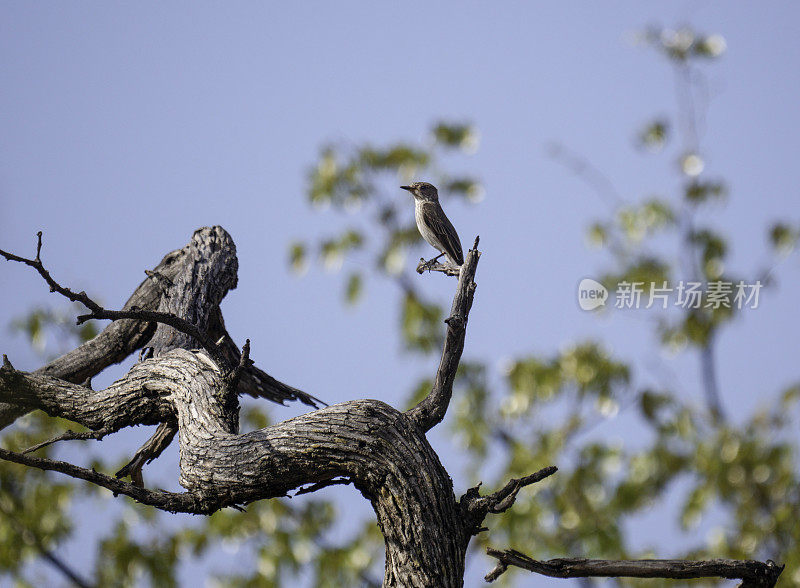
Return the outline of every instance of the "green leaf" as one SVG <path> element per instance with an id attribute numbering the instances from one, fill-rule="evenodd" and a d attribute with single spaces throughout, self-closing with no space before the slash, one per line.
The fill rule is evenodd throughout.
<path id="1" fill-rule="evenodd" d="M 800 236 L 800 231 L 785 223 L 778 222 L 772 225 L 769 231 L 769 239 L 774 249 L 781 254 L 786 255 L 790 253 L 794 248 Z"/>
<path id="2" fill-rule="evenodd" d="M 290 245 L 289 259 L 291 268 L 295 273 L 303 273 L 307 267 L 307 252 L 305 244 L 299 242 L 295 242 Z"/>
<path id="3" fill-rule="evenodd" d="M 458 124 L 438 123 L 433 129 L 432 133 L 435 141 L 442 146 L 461 149 L 467 151 L 473 151 L 477 149 L 478 141 L 477 133 L 471 125 L 465 124 Z"/>
<path id="4" fill-rule="evenodd" d="M 723 200 L 727 195 L 727 186 L 721 181 L 707 181 L 693 180 L 686 185 L 684 192 L 685 199 L 689 202 L 695 205 L 707 202 L 712 199 L 719 200 Z"/>
<path id="5" fill-rule="evenodd" d="M 346 302 L 351 305 L 355 304 L 359 300 L 362 293 L 362 277 L 360 273 L 354 271 L 348 278 L 345 293 Z"/>
<path id="6" fill-rule="evenodd" d="M 658 119 L 647 125 L 639 134 L 639 141 L 641 145 L 653 151 L 657 151 L 663 148 L 666 142 L 668 136 L 669 122 L 663 119 Z"/>

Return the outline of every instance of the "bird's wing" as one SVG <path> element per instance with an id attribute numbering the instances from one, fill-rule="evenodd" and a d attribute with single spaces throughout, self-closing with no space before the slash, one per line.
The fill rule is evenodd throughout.
<path id="1" fill-rule="evenodd" d="M 441 242 L 445 253 L 459 265 L 463 265 L 464 261 L 462 247 L 457 233 L 438 202 L 425 203 L 422 207 L 422 212 L 423 220 Z"/>

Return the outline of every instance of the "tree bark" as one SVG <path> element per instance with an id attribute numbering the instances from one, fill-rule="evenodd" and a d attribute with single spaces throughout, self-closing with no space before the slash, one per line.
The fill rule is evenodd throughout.
<path id="1" fill-rule="evenodd" d="M 478 485 L 456 499 L 450 477 L 426 438 L 426 432 L 443 420 L 448 409 L 476 287 L 474 278 L 480 256 L 477 238 L 460 269 L 427 268 L 459 277 L 439 366 L 430 393 L 405 414 L 378 400 L 354 400 L 320 409 L 247 434 L 238 434 L 239 394 L 245 393 L 279 402 L 296 399 L 316 408 L 319 399 L 280 382 L 255 367 L 249 357 L 249 340 L 240 351 L 226 330 L 219 305 L 228 291 L 236 286 L 238 266 L 234 242 L 221 227 L 198 229 L 187 246 L 168 254 L 129 299 L 122 311 L 107 311 L 82 292 L 76 293 L 55 282 L 40 260 L 41 233 L 35 260 L 27 259 L 0 250 L 0 255 L 35 268 L 53 290 L 86 306 L 91 313 L 78 319 L 100 318 L 114 321 L 99 336 L 33 373 L 16 371 L 4 355 L 0 375 L 0 428 L 34 408 L 82 424 L 95 433 L 67 433 L 20 454 L 0 448 L 0 459 L 76 477 L 166 511 L 205 514 L 259 500 L 313 491 L 337 483 L 351 483 L 371 502 L 386 545 L 384 587 L 457 587 L 463 584 L 466 549 L 472 536 L 486 529 L 481 525 L 486 516 L 509 510 L 520 490 L 555 473 L 553 466 L 511 481 L 496 492 L 481 497 Z M 512 565 L 559 577 L 624 576 L 685 578 L 712 575 L 744 578 L 747 586 L 772 586 L 783 568 L 772 563 L 717 561 L 712 562 L 557 560 L 538 562 L 518 552 L 489 550 L 500 562 L 487 579 L 494 579 Z M 82 438 L 100 438 L 123 427 L 159 424 L 158 430 L 119 474 L 130 473 L 135 484 L 75 465 L 26 455 L 53 441 Z M 143 488 L 140 466 L 158 456 L 178 430 L 181 494 Z M 149 349 L 125 376 L 102 391 L 78 384 L 141 348 Z"/>
<path id="2" fill-rule="evenodd" d="M 132 312 L 147 308 L 183 318 L 219 343 L 216 349 L 202 349 L 196 338 L 173 326 L 132 320 L 117 320 L 95 339 L 34 373 L 19 372 L 9 364 L 0 369 L 0 401 L 9 405 L 5 418 L 35 409 L 105 432 L 139 424 L 176 423 L 179 431 L 181 485 L 188 491 L 184 494 L 153 492 L 68 464 L 3 452 L 0 457 L 82 478 L 166 510 L 209 513 L 221 508 L 284 495 L 295 490 L 313 490 L 343 479 L 353 484 L 372 504 L 386 545 L 385 586 L 462 586 L 466 547 L 483 518 L 502 498 L 480 497 L 476 488 L 457 501 L 449 475 L 426 439 L 426 431 L 442 420 L 450 399 L 455 372 L 463 349 L 467 318 L 472 303 L 479 252 L 471 249 L 462 270 L 445 341 L 442 360 L 430 395 L 407 414 L 376 400 L 355 400 L 314 411 L 254 432 L 238 434 L 238 392 L 268 391 L 278 399 L 299 397 L 296 388 L 272 384 L 269 376 L 254 369 L 227 335 L 219 306 L 226 293 L 236 285 L 238 264 L 232 239 L 222 228 L 216 227 L 198 230 L 189 245 L 168 255 L 125 305 Z M 126 376 L 105 389 L 96 391 L 76 383 L 148 343 L 153 355 L 133 366 Z M 519 484 L 502 497 L 507 503 L 519 489 Z"/>
<path id="3" fill-rule="evenodd" d="M 186 246 L 168 253 L 154 269 L 146 272 L 148 277 L 138 286 L 123 307 L 124 311 L 171 309 L 179 305 L 171 299 L 181 300 L 188 282 L 194 281 L 197 288 L 203 287 L 197 279 L 217 262 L 227 269 L 228 274 L 221 273 L 225 280 L 204 287 L 220 290 L 212 296 L 210 292 L 204 295 L 209 303 L 207 310 L 192 309 L 194 319 L 201 317 L 210 337 L 215 340 L 224 339 L 220 349 L 234 365 L 239 362 L 240 351 L 226 330 L 219 304 L 227 290 L 235 288 L 238 265 L 235 247 L 231 238 L 221 227 L 199 229 Z M 172 327 L 142 320 L 120 319 L 112 322 L 97 336 L 39 369 L 35 373 L 49 375 L 74 383 L 80 383 L 92 378 L 111 365 L 118 363 L 149 344 L 163 351 L 191 343 L 186 335 L 177 335 Z M 280 382 L 255 366 L 248 366 L 239 383 L 239 393 L 268 399 L 281 404 L 288 400 L 298 400 L 311 406 L 323 404 L 319 399 Z M 29 411 L 12 404 L 0 403 L 0 431 Z M 216 248 L 224 248 L 224 255 L 220 256 Z M 192 291 L 199 301 L 202 293 Z M 9 260 L 11 255 L 0 251 Z M 170 337 L 177 339 L 170 344 Z"/>

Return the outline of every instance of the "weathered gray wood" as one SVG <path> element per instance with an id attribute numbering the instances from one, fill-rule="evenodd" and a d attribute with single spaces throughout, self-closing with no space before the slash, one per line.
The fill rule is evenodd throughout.
<path id="1" fill-rule="evenodd" d="M 426 432 L 442 420 L 447 411 L 452 394 L 452 388 L 464 346 L 468 316 L 472 306 L 476 286 L 474 278 L 481 253 L 476 249 L 480 238 L 476 238 L 473 248 L 468 251 L 466 259 L 460 270 L 459 282 L 451 309 L 451 313 L 446 322 L 448 326 L 440 364 L 435 377 L 431 392 L 414 407 L 407 412 L 409 418 Z"/>
<path id="2" fill-rule="evenodd" d="M 771 587 L 775 585 L 783 569 L 772 561 L 762 562 L 750 560 L 719 559 L 700 561 L 657 559 L 629 560 L 607 560 L 576 558 L 562 558 L 543 561 L 535 560 L 515 550 L 500 551 L 490 548 L 486 552 L 499 560 L 498 566 L 485 577 L 488 582 L 496 580 L 509 566 L 519 567 L 535 573 L 558 578 L 619 577 L 684 579 L 691 579 L 715 577 L 729 579 L 743 579 L 743 587 Z"/>
<path id="3" fill-rule="evenodd" d="M 147 424 L 174 414 L 180 430 L 180 483 L 193 496 L 193 503 L 214 504 L 216 508 L 284 495 L 306 485 L 345 476 L 372 502 L 387 547 L 385 586 L 461 586 L 468 535 L 462 521 L 462 511 L 455 498 L 451 480 L 422 431 L 402 413 L 377 400 L 358 400 L 321 409 L 258 431 L 237 435 L 235 417 L 221 392 L 224 388 L 224 375 L 203 351 L 174 350 L 136 364 L 126 377 L 99 392 L 41 374 L 27 374 L 10 369 L 0 370 L 0 400 L 11 400 L 95 428 Z"/>
<path id="4" fill-rule="evenodd" d="M 111 365 L 122 361 L 147 343 L 155 332 L 156 324 L 130 320 L 114 321 L 95 337 L 37 370 L 38 373 L 54 376 L 73 383 L 80 383 L 98 374 Z M 137 288 L 122 308 L 127 311 L 135 307 L 147 309 L 155 309 L 159 303 L 163 292 L 151 278 L 146 278 Z M 168 253 L 153 271 L 170 279 L 174 278 L 179 267 L 175 262 L 184 254 L 188 246 L 183 249 Z M 0 404 L 0 429 L 4 428 L 28 411 L 23 408 L 7 404 Z"/>
<path id="5" fill-rule="evenodd" d="M 56 376 L 66 374 L 93 375 L 85 364 L 91 352 L 101 347 L 96 342 L 41 373 L 25 374 L 8 366 L 0 370 L 0 401 L 9 401 L 25 409 L 38 408 L 104 432 L 138 424 L 151 424 L 176 423 L 180 433 L 180 481 L 188 496 L 153 493 L 68 464 L 56 464 L 26 456 L 13 457 L 31 465 L 75 475 L 164 508 L 214 510 L 224 506 L 241 504 L 343 479 L 351 481 L 372 504 L 386 541 L 385 586 L 458 586 L 462 584 L 465 550 L 473 529 L 463 523 L 465 506 L 456 501 L 450 478 L 427 441 L 424 432 L 442 419 L 449 403 L 453 380 L 463 347 L 464 333 L 472 297 L 478 253 L 473 250 L 454 305 L 442 365 L 430 396 L 416 409 L 404 414 L 377 400 L 358 400 L 319 410 L 262 430 L 239 435 L 237 390 L 260 395 L 266 390 L 275 390 L 280 398 L 299 398 L 310 403 L 316 400 L 278 382 L 243 361 L 236 390 L 229 385 L 229 370 L 242 355 L 226 332 L 219 305 L 226 293 L 236 285 L 238 264 L 232 239 L 220 228 L 198 230 L 187 247 L 168 256 L 165 268 L 158 268 L 141 287 L 153 296 L 130 303 L 130 308 L 147 308 L 182 318 L 221 343 L 210 355 L 226 354 L 216 362 L 188 332 L 160 322 L 148 341 L 136 341 L 153 347 L 153 356 L 135 365 L 126 376 L 104 390 L 94 391 Z"/>
<path id="6" fill-rule="evenodd" d="M 419 404 L 404 414 L 378 400 L 355 400 L 317 410 L 251 433 L 238 434 L 238 394 L 243 392 L 276 400 L 297 399 L 313 405 L 317 399 L 276 381 L 250 364 L 247 344 L 241 353 L 226 331 L 219 305 L 227 292 L 236 286 L 238 264 L 232 239 L 222 228 L 200 228 L 187 246 L 168 255 L 129 300 L 124 314 L 139 320 L 116 320 L 98 337 L 34 373 L 19 372 L 6 361 L 0 369 L 0 402 L 12 407 L 0 416 L 0 426 L 16 414 L 35 409 L 80 423 L 102 435 L 137 424 L 161 424 L 155 436 L 139 451 L 130 468 L 138 471 L 142 461 L 156 457 L 179 429 L 180 481 L 186 493 L 154 491 L 82 467 L 0 449 L 0 459 L 73 476 L 167 511 L 209 514 L 221 508 L 285 495 L 293 491 L 312 491 L 334 483 L 351 482 L 373 506 L 386 545 L 385 587 L 461 587 L 469 538 L 485 529 L 480 525 L 488 514 L 502 513 L 512 506 L 519 490 L 556 472 L 554 466 L 508 482 L 502 489 L 482 497 L 475 486 L 457 501 L 448 475 L 426 438 L 426 432 L 442 420 L 449 406 L 475 290 L 474 278 L 480 255 L 476 242 L 461 268 L 441 360 L 432 389 Z M 133 366 L 127 375 L 102 391 L 77 384 L 149 342 L 153 355 Z M 95 317 L 121 318 L 121 313 L 107 311 L 86 297 L 57 285 L 39 262 L 40 241 L 35 260 L 26 260 L 1 251 L 2 256 L 34 266 L 55 290 L 85 303 Z M 557 574 L 590 575 L 587 560 L 559 560 L 535 563 Z M 636 562 L 607 562 L 592 569 L 606 575 L 637 575 Z M 534 560 L 516 552 L 500 552 L 498 575 L 510 565 L 528 564 Z M 681 562 L 683 574 L 698 573 L 689 562 Z M 744 577 L 757 586 L 763 576 Z"/>
<path id="7" fill-rule="evenodd" d="M 461 586 L 466 548 L 474 528 L 464 522 L 468 504 L 473 515 L 480 510 L 474 500 L 457 502 L 449 476 L 426 439 L 425 431 L 441 420 L 446 412 L 463 344 L 466 321 L 471 304 L 478 253 L 474 250 L 458 290 L 443 360 L 434 388 L 420 407 L 406 415 L 377 400 L 357 400 L 318 410 L 253 433 L 238 434 L 238 391 L 264 396 L 265 391 L 280 400 L 297 398 L 311 404 L 317 400 L 275 380 L 242 360 L 240 371 L 230 371 L 242 355 L 225 330 L 219 305 L 226 293 L 236 285 L 238 264 L 232 239 L 219 227 L 197 230 L 188 246 L 170 255 L 140 287 L 150 297 L 139 296 L 128 305 L 132 314 L 146 308 L 161 314 L 154 318 L 177 316 L 221 344 L 209 350 L 208 340 L 201 343 L 173 320 L 153 328 L 144 322 L 112 322 L 136 327 L 137 345 L 153 347 L 152 356 L 136 364 L 126 376 L 104 390 L 93 390 L 58 376 L 86 377 L 111 358 L 92 364 L 105 345 L 95 340 L 39 372 L 27 375 L 8 366 L 0 369 L 0 402 L 9 402 L 24 410 L 37 408 L 105 433 L 127 426 L 162 423 L 151 444 L 158 452 L 169 437 L 170 423 L 176 423 L 180 433 L 180 483 L 188 491 L 184 494 L 153 492 L 80 467 L 0 450 L 2 458 L 79 477 L 167 510 L 210 513 L 222 507 L 243 504 L 347 479 L 371 502 L 386 542 L 385 586 Z M 89 307 L 95 316 L 115 316 L 89 300 Z M 132 351 L 130 330 L 117 337 L 127 340 L 119 354 Z M 103 339 L 123 329 L 104 330 Z"/>
<path id="8" fill-rule="evenodd" d="M 220 261 L 220 252 L 214 253 L 213 248 L 225 246 L 224 259 L 227 266 L 221 270 L 221 282 L 202 293 L 215 301 L 235 286 L 238 263 L 233 242 L 222 227 L 207 227 L 197 230 L 188 245 L 167 254 L 153 270 L 146 272 L 148 276 L 136 289 L 123 307 L 122 311 L 170 309 L 170 303 L 164 302 L 165 298 L 169 300 L 181 288 L 175 284 L 198 283 L 198 273 L 207 271 L 206 253 Z M 184 336 L 177 337 L 173 328 L 163 325 L 155 341 L 151 342 L 157 332 L 157 324 L 138 320 L 122 319 L 111 323 L 94 338 L 39 369 L 37 373 L 54 376 L 72 383 L 80 383 L 95 376 L 111 365 L 118 363 L 148 344 L 157 345 L 163 351 L 180 346 L 199 347 L 197 343 Z M 324 403 L 313 396 L 280 382 L 253 365 L 246 368 L 240 380 L 239 393 L 264 398 L 282 404 L 286 401 L 297 400 L 314 407 Z M 225 329 L 218 303 L 211 305 L 201 321 L 214 341 L 223 339 L 220 351 L 234 365 L 239 361 L 239 349 Z M 29 411 L 13 404 L 0 403 L 0 429 L 4 428 Z M 1 250 L 0 254 L 8 259 L 23 259 Z M 40 239 L 36 260 L 25 261 L 40 262 L 41 243 Z M 204 313 L 194 308 L 194 317 Z"/>

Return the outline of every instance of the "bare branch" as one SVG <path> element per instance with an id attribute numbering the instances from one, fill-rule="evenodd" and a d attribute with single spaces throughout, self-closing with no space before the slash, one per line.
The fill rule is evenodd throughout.
<path id="1" fill-rule="evenodd" d="M 195 276 L 196 260 L 206 258 L 208 249 L 213 249 L 213 239 L 215 235 L 224 240 L 225 232 L 219 226 L 197 230 L 188 245 L 167 254 L 152 271 L 146 270 L 147 278 L 140 284 L 120 311 L 103 310 L 106 317 L 113 321 L 98 336 L 36 371 L 77 384 L 99 373 L 108 366 L 121 361 L 150 342 L 160 321 L 180 329 L 181 325 L 173 320 L 174 314 L 157 312 L 164 298 L 170 296 L 169 290 L 181 280 L 181 276 L 190 273 Z M 287 401 L 298 400 L 315 408 L 327 404 L 311 395 L 281 382 L 250 363 L 241 375 L 237 392 L 283 404 Z M 190 337 L 196 338 L 198 346 L 204 345 L 214 360 L 226 370 L 238 365 L 240 358 L 239 347 L 228 334 L 218 305 L 214 305 L 210 312 L 207 328 L 207 338 L 190 322 L 183 323 Z M 24 407 L 0 403 L 0 430 L 28 411 Z M 10 253 L 2 252 L 6 259 L 20 262 L 46 271 L 40 259 L 28 260 Z M 163 352 L 169 349 L 162 345 L 159 351 Z M 37 247 L 40 252 L 41 236 Z"/>
<path id="2" fill-rule="evenodd" d="M 157 324 L 132 320 L 113 321 L 95 337 L 36 371 L 74 383 L 80 383 L 98 374 L 108 366 L 121 361 L 147 344 L 154 334 Z M 150 278 L 142 281 L 123 306 L 123 310 L 138 308 L 152 310 L 157 309 L 164 293 Z M 156 267 L 154 271 L 170 279 L 176 278 L 182 266 L 180 260 L 187 255 L 188 246 L 167 254 Z"/>
<path id="3" fill-rule="evenodd" d="M 743 580 L 742 587 L 774 587 L 784 567 L 776 564 L 772 561 L 762 562 L 750 560 L 739 560 L 719 559 L 704 561 L 672 560 L 598 560 L 578 558 L 537 561 L 515 550 L 502 551 L 488 548 L 487 554 L 498 559 L 498 564 L 485 578 L 488 583 L 498 578 L 510 565 L 548 576 L 559 578 L 614 577 L 686 579 L 713 577 Z"/>
<path id="4" fill-rule="evenodd" d="M 512 506 L 519 490 L 526 486 L 536 483 L 556 473 L 558 469 L 556 466 L 548 466 L 534 473 L 519 479 L 513 478 L 500 490 L 482 499 L 489 505 L 488 512 L 495 514 L 503 512 Z"/>
<path id="5" fill-rule="evenodd" d="M 85 292 L 76 293 L 68 288 L 63 287 L 54 280 L 50 274 L 45 268 L 40 258 L 42 243 L 42 233 L 40 230 L 37 234 L 38 241 L 36 259 L 29 259 L 6 252 L 0 249 L 0 254 L 8 261 L 14 261 L 22 263 L 35 269 L 48 284 L 51 292 L 56 292 L 74 302 L 79 302 L 92 311 L 101 310 L 101 307 L 87 296 Z"/>
<path id="6" fill-rule="evenodd" d="M 212 358 L 223 369 L 232 369 L 225 357 L 211 338 L 189 321 L 172 314 L 134 308 L 118 311 L 106 309 L 88 296 L 85 291 L 76 293 L 70 289 L 59 284 L 44 266 L 40 258 L 42 232 L 38 231 L 37 257 L 33 260 L 25 258 L 0 250 L 0 255 L 4 256 L 8 261 L 16 261 L 34 268 L 48 284 L 51 292 L 57 292 L 71 301 L 81 303 L 92 312 L 76 317 L 78 325 L 92 319 L 106 319 L 115 320 L 128 319 L 165 324 L 193 338 L 208 351 Z"/>
<path id="7" fill-rule="evenodd" d="M 554 474 L 558 468 L 554 466 L 548 466 L 522 478 L 513 478 L 501 489 L 491 494 L 484 496 L 480 496 L 480 484 L 471 488 L 461 497 L 460 504 L 463 515 L 463 525 L 469 537 L 487 529 L 481 526 L 487 514 L 497 514 L 507 511 L 514 503 L 518 492 L 523 488 L 538 482 Z"/>
<path id="8" fill-rule="evenodd" d="M 55 437 L 26 449 L 21 453 L 26 454 L 31 453 L 54 443 L 64 440 L 101 440 L 107 435 L 116 431 L 109 428 L 103 428 L 95 431 L 77 432 L 69 430 Z"/>
<path id="9" fill-rule="evenodd" d="M 440 364 L 430 393 L 405 414 L 424 431 L 428 431 L 444 418 L 452 395 L 452 389 L 464 345 L 467 321 L 472 304 L 476 286 L 474 278 L 481 253 L 477 248 L 480 237 L 476 237 L 473 248 L 468 251 L 464 264 L 461 268 L 458 286 L 453 300 L 450 317 L 445 321 L 448 326 Z"/>
<path id="10" fill-rule="evenodd" d="M 98 306 L 97 309 L 93 309 L 91 313 L 77 316 L 77 325 L 93 319 L 106 319 L 115 321 L 125 319 L 165 324 L 195 339 L 209 354 L 222 369 L 229 370 L 235 367 L 228 363 L 227 359 L 213 340 L 204 332 L 199 329 L 193 323 L 172 314 L 135 308 L 128 310 L 108 310 Z"/>
<path id="11" fill-rule="evenodd" d="M 0 369 L 0 402 L 13 403 L 27 410 L 40 409 L 52 416 L 62 417 L 82 425 L 93 431 L 107 430 L 112 431 L 139 424 L 157 424 L 166 420 L 174 419 L 174 409 L 162 398 L 153 382 L 157 382 L 159 365 L 171 361 L 166 359 L 161 361 L 151 360 L 134 365 L 126 377 L 112 384 L 106 389 L 97 391 L 50 376 L 37 373 L 28 373 L 6 368 Z"/>

